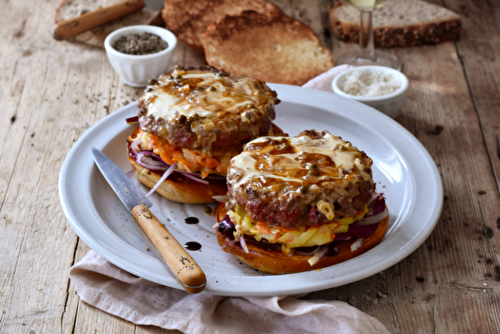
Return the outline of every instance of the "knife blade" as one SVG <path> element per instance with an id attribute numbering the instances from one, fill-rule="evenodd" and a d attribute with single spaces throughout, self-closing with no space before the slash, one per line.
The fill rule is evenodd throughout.
<path id="1" fill-rule="evenodd" d="M 192 293 L 197 293 L 203 290 L 206 284 L 206 278 L 204 272 L 195 261 L 178 242 L 167 229 L 153 214 L 148 208 L 153 205 L 149 199 L 144 195 L 116 164 L 112 161 L 104 154 L 96 148 L 92 147 L 92 153 L 96 164 L 99 169 L 119 198 L 133 217 L 136 225 L 151 245 L 154 250 L 164 264 L 185 290 Z"/>

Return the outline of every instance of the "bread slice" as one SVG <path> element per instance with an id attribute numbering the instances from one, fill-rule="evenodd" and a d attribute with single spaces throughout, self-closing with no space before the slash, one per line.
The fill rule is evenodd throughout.
<path id="1" fill-rule="evenodd" d="M 66 40 L 73 42 L 77 42 L 97 47 L 104 48 L 104 39 L 112 32 L 123 27 L 133 25 L 163 25 L 159 10 L 152 10 L 148 8 L 143 9 L 120 17 L 112 21 L 68 39 Z M 55 23 L 77 17 L 85 13 L 93 11 L 113 5 L 123 1 L 124 0 L 63 0 L 55 11 Z"/>
<path id="2" fill-rule="evenodd" d="M 461 23 L 459 15 L 445 8 L 422 1 L 414 0 L 391 0 L 387 4 L 373 12 L 374 40 L 376 46 L 386 47 L 399 46 L 414 46 L 426 44 L 436 44 L 441 42 L 459 39 L 461 28 Z M 359 10 L 342 2 L 337 2 L 330 11 L 330 22 L 333 34 L 343 41 L 358 42 L 360 14 Z"/>
<path id="3" fill-rule="evenodd" d="M 227 15 L 237 15 L 246 10 L 253 10 L 263 14 L 270 15 L 281 14 L 281 10 L 274 5 L 264 0 L 214 0 L 210 1 L 190 0 L 166 0 L 162 14 L 164 20 L 166 24 L 166 28 L 172 31 L 182 43 L 198 52 L 204 52 L 201 37 L 209 25 L 217 21 Z"/>
<path id="4" fill-rule="evenodd" d="M 267 82 L 297 85 L 302 85 L 312 78 L 326 71 L 335 65 L 329 51 L 323 46 L 318 38 L 308 26 L 297 20 L 284 14 L 277 15 L 272 17 L 250 11 L 246 11 L 237 16 L 228 16 L 209 26 L 203 37 L 206 59 L 209 64 L 234 76 L 241 75 L 248 75 Z"/>

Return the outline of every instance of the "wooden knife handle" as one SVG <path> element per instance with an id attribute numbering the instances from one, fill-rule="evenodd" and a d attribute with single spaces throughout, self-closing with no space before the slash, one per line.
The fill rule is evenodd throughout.
<path id="1" fill-rule="evenodd" d="M 144 235 L 153 246 L 153 248 L 164 263 L 181 284 L 186 291 L 193 293 L 197 293 L 202 291 L 206 284 L 206 278 L 203 271 L 195 261 L 171 234 L 158 220 L 148 208 L 144 205 L 139 205 L 133 208 L 131 212 Z"/>
<path id="2" fill-rule="evenodd" d="M 65 39 L 79 34 L 124 15 L 143 8 L 145 4 L 143 0 L 128 0 L 105 8 L 103 8 L 83 14 L 78 17 L 60 22 L 53 27 L 52 34 L 53 37 L 58 40 Z"/>

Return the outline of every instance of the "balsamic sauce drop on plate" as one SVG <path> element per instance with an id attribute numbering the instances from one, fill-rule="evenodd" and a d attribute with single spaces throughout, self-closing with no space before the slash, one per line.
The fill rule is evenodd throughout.
<path id="1" fill-rule="evenodd" d="M 188 224 L 197 224 L 199 221 L 199 219 L 195 217 L 189 217 L 185 219 L 185 223 Z"/>
<path id="2" fill-rule="evenodd" d="M 194 251 L 201 249 L 202 245 L 197 242 L 190 241 L 185 244 L 185 248 L 189 250 Z"/>

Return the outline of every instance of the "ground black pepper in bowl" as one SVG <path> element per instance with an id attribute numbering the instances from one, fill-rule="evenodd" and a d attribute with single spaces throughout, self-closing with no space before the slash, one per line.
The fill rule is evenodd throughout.
<path id="1" fill-rule="evenodd" d="M 167 42 L 162 39 L 157 35 L 146 32 L 142 32 L 138 34 L 134 34 L 123 36 L 114 43 L 113 48 L 122 53 L 133 55 L 144 55 L 153 54 L 165 50 L 168 46 Z"/>

